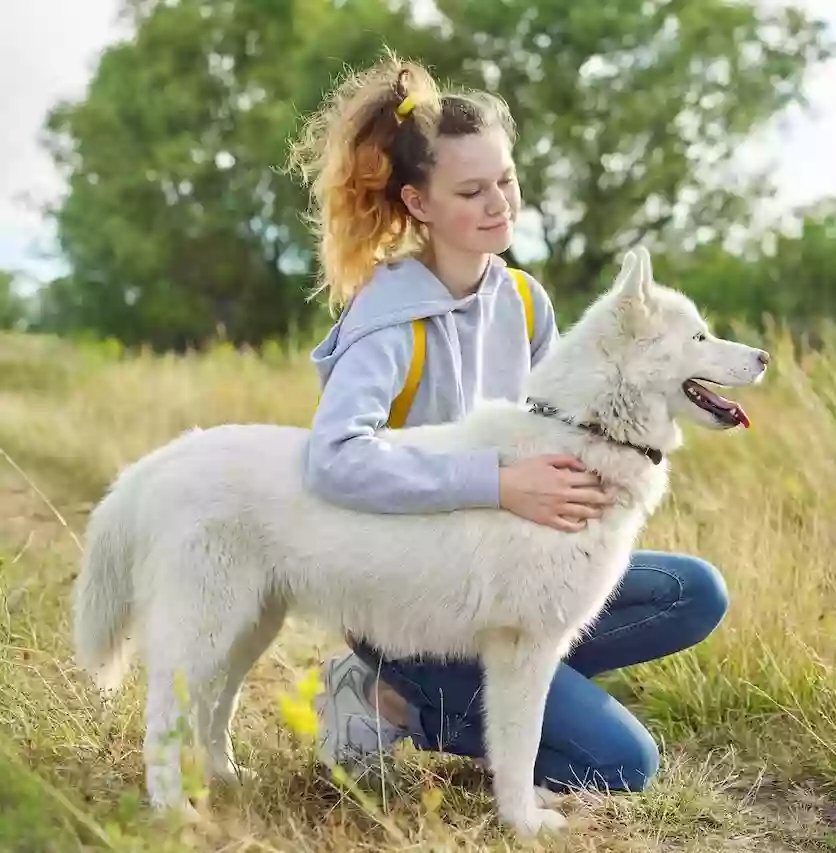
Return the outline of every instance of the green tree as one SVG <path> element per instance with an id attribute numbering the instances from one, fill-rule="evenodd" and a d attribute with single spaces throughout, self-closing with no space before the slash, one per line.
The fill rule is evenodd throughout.
<path id="1" fill-rule="evenodd" d="M 771 190 L 763 175 L 747 179 L 729 172 L 730 160 L 743 141 L 779 110 L 801 98 L 807 67 L 832 53 L 824 25 L 792 7 L 768 11 L 758 2 L 729 3 L 724 0 L 677 0 L 642 3 L 631 0 L 604 0 L 600 3 L 564 3 L 557 0 L 506 0 L 500 4 L 478 0 L 437 0 L 458 55 L 471 58 L 462 63 L 473 82 L 492 81 L 509 101 L 520 127 L 519 161 L 526 202 L 540 214 L 545 257 L 543 274 L 556 296 L 567 294 L 586 303 L 619 252 L 640 240 L 657 246 L 672 226 L 691 233 L 722 234 L 731 223 L 745 223 L 752 201 Z"/>
<path id="2" fill-rule="evenodd" d="M 659 267 L 659 279 L 674 284 L 688 294 L 716 318 L 720 331 L 728 331 L 733 322 L 740 322 L 756 330 L 762 330 L 767 316 L 789 328 L 797 337 L 802 335 L 815 344 L 819 340 L 822 323 L 836 320 L 836 209 L 830 204 L 807 212 L 797 233 L 768 233 L 736 255 L 726 251 L 719 240 L 701 245 L 693 252 L 667 257 Z"/>
<path id="3" fill-rule="evenodd" d="M 329 33 L 334 46 L 340 34 L 365 60 L 377 46 L 369 28 L 350 36 L 358 14 L 333 9 L 327 0 L 269 4 L 256 0 L 217 4 L 185 0 L 177 4 L 131 3 L 137 37 L 107 51 L 84 101 L 54 109 L 48 124 L 50 148 L 66 174 L 71 192 L 56 213 L 61 243 L 71 263 L 73 275 L 54 284 L 57 293 L 44 301 L 63 307 L 72 302 L 77 321 L 128 341 L 150 340 L 162 348 L 197 345 L 223 326 L 231 340 L 257 342 L 268 336 L 281 337 L 311 321 L 315 308 L 306 301 L 310 250 L 298 215 L 306 203 L 300 189 L 270 167 L 283 161 L 288 136 L 295 129 L 297 107 L 312 108 L 328 84 L 329 69 L 314 60 L 328 42 L 316 38 Z M 384 4 L 369 2 L 368 24 L 378 19 Z"/>
<path id="4" fill-rule="evenodd" d="M 317 310 L 305 298 L 312 279 L 311 245 L 300 215 L 307 203 L 298 186 L 270 166 L 282 163 L 301 114 L 314 108 L 346 64 L 354 67 L 375 61 L 384 42 L 402 54 L 424 60 L 453 82 L 497 88 L 509 101 L 519 124 L 518 160 L 526 201 L 540 216 L 545 260 L 541 274 L 559 302 L 587 301 L 621 248 L 638 240 L 659 241 L 677 217 L 679 227 L 724 229 L 730 221 L 744 221 L 749 197 L 765 187 L 717 185 L 716 178 L 742 139 L 779 109 L 799 97 L 806 66 L 828 53 L 822 27 L 793 9 L 765 14 L 755 0 L 671 0 L 667 3 L 614 0 L 582 5 L 546 0 L 437 0 L 436 14 L 416 19 L 407 0 L 231 0 L 227 2 L 131 0 L 124 6 L 136 27 L 136 37 L 106 52 L 84 102 L 56 107 L 48 122 L 49 149 L 67 176 L 70 192 L 55 213 L 61 242 L 73 270 L 44 301 L 68 308 L 75 322 L 127 341 L 149 340 L 161 347 L 181 347 L 205 341 L 222 324 L 231 340 L 257 342 L 311 324 Z"/>
<path id="5" fill-rule="evenodd" d="M 7 271 L 0 270 L 0 330 L 7 330 L 16 328 L 25 321 L 27 314 L 27 308 L 26 301 L 16 292 L 14 284 L 14 275 Z"/>

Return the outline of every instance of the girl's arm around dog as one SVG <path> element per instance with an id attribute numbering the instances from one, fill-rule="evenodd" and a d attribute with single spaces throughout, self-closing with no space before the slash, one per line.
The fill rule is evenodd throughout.
<path id="1" fill-rule="evenodd" d="M 333 367 L 316 413 L 306 459 L 306 480 L 309 487 L 326 500 L 353 509 L 384 513 L 417 513 L 443 511 L 472 507 L 499 507 L 499 456 L 496 450 L 486 449 L 457 453 L 434 453 L 423 449 L 391 444 L 375 434 L 387 421 L 392 402 L 404 384 L 412 355 L 412 332 L 409 324 L 399 324 L 368 334 L 348 347 Z"/>

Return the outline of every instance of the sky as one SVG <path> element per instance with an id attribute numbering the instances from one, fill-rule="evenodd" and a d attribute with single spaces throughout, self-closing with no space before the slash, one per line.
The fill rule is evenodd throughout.
<path id="1" fill-rule="evenodd" d="M 48 224 L 36 208 L 60 197 L 64 185 L 38 141 L 46 113 L 58 100 L 82 98 L 101 51 L 126 32 L 117 19 L 118 0 L 28 0 L 5 3 L 0 31 L 0 237 L 0 269 L 18 270 L 35 278 L 50 278 L 61 266 L 50 256 L 53 236 Z M 805 111 L 795 109 L 747 146 L 746 156 L 758 163 L 774 163 L 781 208 L 809 203 L 823 196 L 836 196 L 836 62 L 831 62 L 811 76 L 808 93 L 812 105 Z M 836 0 L 796 0 L 796 4 L 829 21 L 836 36 Z M 760 0 L 772 4 L 782 0 Z"/>

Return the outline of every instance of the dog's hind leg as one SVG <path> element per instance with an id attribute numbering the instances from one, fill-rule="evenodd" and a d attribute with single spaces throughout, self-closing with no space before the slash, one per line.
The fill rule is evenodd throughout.
<path id="1" fill-rule="evenodd" d="M 190 807 L 184 791 L 181 763 L 185 723 L 191 729 L 195 746 L 206 752 L 197 757 L 209 759 L 203 769 L 211 772 L 213 749 L 213 722 L 218 706 L 226 705 L 230 712 L 237 688 L 229 699 L 227 675 L 230 665 L 235 663 L 233 651 L 239 636 L 248 634 L 259 622 L 261 613 L 260 600 L 256 587 L 240 574 L 237 579 L 228 568 L 232 563 L 197 540 L 180 545 L 176 561 L 167 554 L 153 555 L 153 565 L 161 567 L 151 579 L 147 604 L 146 655 L 149 676 L 144 750 L 148 792 L 153 805 L 159 808 L 173 807 L 189 812 Z M 238 688 L 246 672 L 238 655 Z M 166 571 L 172 564 L 178 571 Z"/>
<path id="2" fill-rule="evenodd" d="M 153 651 L 148 660 L 148 684 L 144 749 L 147 786 L 152 805 L 156 808 L 176 808 L 187 814 L 194 812 L 184 789 L 181 767 L 185 735 L 191 732 L 194 747 L 201 750 L 208 747 L 212 708 L 224 682 L 223 636 L 217 637 L 213 644 L 199 629 L 180 635 L 171 629 L 175 626 L 186 627 L 184 614 L 168 606 L 163 613 L 156 611 L 156 625 L 149 626 L 149 646 Z M 165 630 L 160 630 L 162 621 L 168 623 Z"/>
<path id="3" fill-rule="evenodd" d="M 284 620 L 287 608 L 286 602 L 279 595 L 272 595 L 265 601 L 260 619 L 257 624 L 237 637 L 232 646 L 223 675 L 221 688 L 211 713 L 207 746 L 210 769 L 213 776 L 229 782 L 237 781 L 253 774 L 235 763 L 231 738 L 231 728 L 242 686 L 248 673 L 259 658 L 267 649 L 278 633 Z"/>
<path id="4" fill-rule="evenodd" d="M 488 756 L 493 776 L 493 787 L 500 819 L 522 836 L 533 836 L 542 830 L 557 831 L 565 828 L 566 820 L 559 812 L 541 808 L 534 787 L 534 767 L 539 746 L 546 698 L 559 656 L 554 646 L 539 646 L 510 631 L 496 632 L 485 636 L 481 651 L 485 674 L 485 726 Z"/>
<path id="5" fill-rule="evenodd" d="M 146 730 L 143 749 L 146 767 L 146 784 L 152 807 L 159 809 L 173 808 L 189 815 L 193 810 L 184 790 L 182 774 L 182 757 L 184 724 L 191 726 L 193 730 L 199 728 L 197 720 L 201 713 L 190 703 L 184 705 L 177 687 L 178 670 L 164 662 L 153 662 L 149 665 L 146 710 Z M 185 674 L 186 682 L 195 680 Z"/>

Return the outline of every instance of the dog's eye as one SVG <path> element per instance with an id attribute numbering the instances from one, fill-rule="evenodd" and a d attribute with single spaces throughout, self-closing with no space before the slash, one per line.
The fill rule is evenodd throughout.
<path id="1" fill-rule="evenodd" d="M 705 341 L 707 339 L 705 333 L 699 332 L 701 333 L 694 335 L 694 340 L 701 342 Z"/>

